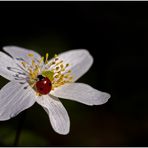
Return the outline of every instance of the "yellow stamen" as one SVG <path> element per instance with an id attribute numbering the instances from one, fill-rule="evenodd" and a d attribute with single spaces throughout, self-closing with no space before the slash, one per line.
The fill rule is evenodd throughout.
<path id="1" fill-rule="evenodd" d="M 53 66 L 55 63 L 56 62 L 52 62 Z"/>
<path id="2" fill-rule="evenodd" d="M 34 60 L 32 60 L 32 66 L 35 67 L 36 65 Z"/>
<path id="3" fill-rule="evenodd" d="M 44 60 L 44 57 L 41 57 L 40 61 L 39 62 L 40 65 Z"/>
<path id="4" fill-rule="evenodd" d="M 49 55 L 50 54 L 46 53 L 45 62 L 46 65 L 48 63 L 48 59 Z"/>
<path id="5" fill-rule="evenodd" d="M 26 68 L 26 64 L 28 63 L 24 62 L 21 62 L 21 64 L 22 64 L 24 68 Z"/>
<path id="6" fill-rule="evenodd" d="M 36 92 L 36 96 L 40 96 L 40 93 L 38 92 Z"/>
<path id="7" fill-rule="evenodd" d="M 70 66 L 68 65 L 70 64 L 66 64 L 66 67 Z"/>
<path id="8" fill-rule="evenodd" d="M 56 67 L 56 70 L 59 70 L 59 67 Z"/>
<path id="9" fill-rule="evenodd" d="M 56 54 L 55 53 L 54 58 L 58 58 L 58 55 Z"/>
<path id="10" fill-rule="evenodd" d="M 71 73 L 71 70 L 70 70 L 66 73 Z"/>
<path id="11" fill-rule="evenodd" d="M 59 66 L 62 68 L 65 66 L 62 64 Z"/>
<path id="12" fill-rule="evenodd" d="M 34 54 L 30 53 L 27 55 L 30 57 L 34 57 Z"/>

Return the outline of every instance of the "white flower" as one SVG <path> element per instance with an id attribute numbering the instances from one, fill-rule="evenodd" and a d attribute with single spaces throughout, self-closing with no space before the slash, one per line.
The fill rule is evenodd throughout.
<path id="1" fill-rule="evenodd" d="M 103 92 L 97 90 L 86 84 L 80 83 L 75 83 L 82 75 L 86 73 L 93 63 L 93 59 L 87 50 L 82 49 L 78 50 L 71 50 L 57 55 L 52 59 L 48 61 L 48 55 L 47 53 L 45 59 L 35 52 L 34 51 L 15 46 L 8 46 L 4 47 L 4 51 L 11 55 L 11 57 L 4 53 L 4 52 L 0 52 L 0 75 L 11 81 L 5 85 L 0 91 L 0 120 L 7 120 L 15 116 L 24 110 L 32 106 L 36 102 L 44 108 L 48 115 L 52 126 L 55 131 L 60 134 L 68 134 L 70 126 L 70 122 L 68 114 L 66 110 L 58 98 L 58 97 L 72 100 L 77 101 L 83 103 L 87 105 L 98 105 L 106 103 L 110 97 L 110 94 Z M 44 79 L 47 78 L 47 81 Z M 48 85 L 46 85 L 48 81 Z M 36 84 L 39 83 L 39 85 Z"/>

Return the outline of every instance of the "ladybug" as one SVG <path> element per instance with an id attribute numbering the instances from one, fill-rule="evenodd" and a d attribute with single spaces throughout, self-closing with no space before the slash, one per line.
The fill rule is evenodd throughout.
<path id="1" fill-rule="evenodd" d="M 36 83 L 36 87 L 37 93 L 38 91 L 41 95 L 45 95 L 48 94 L 51 90 L 52 86 L 51 81 L 46 77 L 41 76 L 43 75 L 38 75 L 37 79 L 38 77 L 38 81 Z"/>

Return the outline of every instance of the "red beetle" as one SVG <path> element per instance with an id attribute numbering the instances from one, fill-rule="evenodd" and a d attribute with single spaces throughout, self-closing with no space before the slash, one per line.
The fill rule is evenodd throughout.
<path id="1" fill-rule="evenodd" d="M 51 81 L 46 77 L 41 76 L 43 75 L 38 75 L 37 79 L 38 77 L 38 81 L 36 82 L 36 86 L 37 92 L 38 92 L 43 95 L 44 95 L 48 94 L 51 90 L 52 86 Z"/>

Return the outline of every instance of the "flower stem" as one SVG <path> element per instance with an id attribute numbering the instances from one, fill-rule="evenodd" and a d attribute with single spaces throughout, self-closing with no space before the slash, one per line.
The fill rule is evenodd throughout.
<path id="1" fill-rule="evenodd" d="M 14 145 L 13 143 L 14 146 L 18 146 L 19 142 L 19 140 L 21 133 L 22 129 L 25 119 L 26 115 L 26 111 L 25 110 L 22 114 L 22 116 L 20 116 L 18 123 L 17 130 L 16 131 L 16 135 L 14 141 Z"/>

